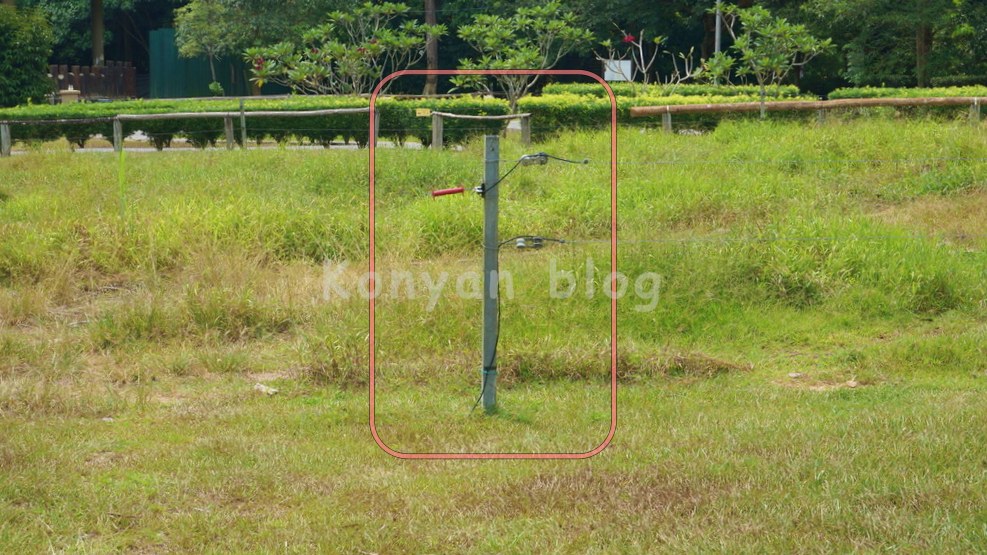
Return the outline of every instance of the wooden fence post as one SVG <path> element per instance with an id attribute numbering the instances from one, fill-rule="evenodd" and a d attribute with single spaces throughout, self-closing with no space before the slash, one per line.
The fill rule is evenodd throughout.
<path id="1" fill-rule="evenodd" d="M 123 134 L 122 121 L 116 117 L 113 121 L 113 137 L 114 151 L 119 153 L 123 150 L 123 146 L 124 138 Z"/>
<path id="2" fill-rule="evenodd" d="M 227 150 L 233 150 L 235 143 L 234 129 L 233 120 L 232 116 L 228 115 L 224 118 L 224 130 L 226 142 L 226 146 Z"/>
<path id="3" fill-rule="evenodd" d="M 527 146 L 531 144 L 531 115 L 526 115 L 521 117 L 520 125 L 521 127 L 521 139 L 522 145 Z"/>
<path id="4" fill-rule="evenodd" d="M 5 157 L 11 156 L 12 147 L 11 130 L 9 124 L 0 124 L 0 156 Z"/>
<path id="5" fill-rule="evenodd" d="M 817 110 L 817 122 L 820 126 L 821 125 L 825 124 L 826 122 L 827 115 L 825 110 Z"/>
<path id="6" fill-rule="evenodd" d="M 431 148 L 439 150 L 443 148 L 444 134 L 444 124 L 442 116 L 433 112 L 432 117 L 432 139 Z"/>
<path id="7" fill-rule="evenodd" d="M 673 133 L 672 120 L 672 114 L 665 111 L 662 116 L 663 131 L 669 133 Z"/>
<path id="8" fill-rule="evenodd" d="M 973 101 L 970 110 L 970 117 L 971 123 L 976 124 L 980 122 L 981 118 L 981 109 L 979 96 L 973 99 Z"/>

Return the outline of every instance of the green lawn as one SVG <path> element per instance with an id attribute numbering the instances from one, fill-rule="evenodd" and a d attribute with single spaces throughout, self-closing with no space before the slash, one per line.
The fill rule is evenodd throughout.
<path id="1" fill-rule="evenodd" d="M 356 292 L 368 254 L 367 151 L 171 152 L 127 155 L 123 188 L 115 156 L 43 150 L 0 161 L 0 549 L 4 552 L 208 551 L 449 552 L 843 551 L 970 552 L 987 550 L 987 168 L 987 132 L 963 122 L 872 117 L 825 123 L 729 121 L 701 137 L 622 129 L 620 136 L 618 269 L 633 282 L 650 271 L 660 276 L 660 295 L 653 310 L 635 310 L 643 301 L 632 293 L 619 302 L 619 421 L 609 449 L 584 461 L 409 461 L 391 458 L 374 444 L 368 425 L 368 303 L 359 295 L 325 298 L 323 261 L 346 261 L 345 286 Z M 377 311 L 378 428 L 391 447 L 409 451 L 587 451 L 609 431 L 609 302 L 600 289 L 609 266 L 610 201 L 607 134 L 569 134 L 532 148 L 591 164 L 523 167 L 502 183 L 502 237 L 532 233 L 568 240 L 535 252 L 502 251 L 502 267 L 513 274 L 515 296 L 502 302 L 500 413 L 491 417 L 469 412 L 479 390 L 479 302 L 445 288 L 430 311 L 427 288 L 416 280 L 418 296 L 388 295 L 392 270 L 433 277 L 479 270 L 482 207 L 475 195 L 430 199 L 431 188 L 477 184 L 483 170 L 479 143 L 458 152 L 381 150 L 377 168 L 377 265 L 385 286 Z M 549 267 L 572 272 L 580 286 L 570 299 L 550 299 Z M 525 151 L 505 140 L 504 168 Z M 593 261 L 593 298 L 584 295 L 588 259 Z M 272 397 L 253 390 L 255 382 L 281 390 Z"/>

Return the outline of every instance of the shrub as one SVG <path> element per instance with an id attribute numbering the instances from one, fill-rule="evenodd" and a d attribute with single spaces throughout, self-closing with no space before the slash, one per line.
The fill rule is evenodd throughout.
<path id="1" fill-rule="evenodd" d="M 0 106 L 14 106 L 30 100 L 40 100 L 51 91 L 52 87 L 47 77 L 47 61 L 52 52 L 53 36 L 50 24 L 39 11 L 24 9 L 20 10 L 6 5 L 0 5 Z"/>
<path id="2" fill-rule="evenodd" d="M 610 84 L 616 96 L 662 97 L 671 96 L 694 97 L 720 96 L 724 97 L 741 96 L 755 96 L 759 94 L 759 87 L 749 85 L 726 85 L 682 84 L 674 86 L 655 85 L 647 86 L 636 84 L 619 82 Z M 542 91 L 544 95 L 567 94 L 585 95 L 607 97 L 605 89 L 598 83 L 553 83 L 545 86 Z M 768 87 L 768 95 L 786 98 L 794 98 L 799 96 L 799 89 L 793 85 L 786 85 L 777 87 Z"/>
<path id="3" fill-rule="evenodd" d="M 863 87 L 837 89 L 829 94 L 829 99 L 883 98 L 912 98 L 935 97 L 962 97 L 987 96 L 987 86 L 966 86 L 960 87 L 918 88 Z"/>
<path id="4" fill-rule="evenodd" d="M 987 75 L 953 75 L 951 76 L 933 77 L 931 81 L 932 87 L 955 87 L 978 86 L 987 85 Z"/>
<path id="5" fill-rule="evenodd" d="M 609 98 L 598 96 L 584 96 L 568 94 L 523 98 L 519 105 L 521 112 L 528 112 L 532 114 L 533 125 L 532 136 L 541 139 L 557 130 L 587 128 L 604 128 L 611 124 L 611 107 Z M 652 119 L 631 120 L 630 108 L 636 106 L 703 104 L 753 102 L 759 101 L 758 95 L 749 95 L 691 97 L 685 96 L 645 97 L 616 96 L 618 119 L 625 123 L 644 124 L 655 121 Z M 719 114 L 715 115 L 698 114 L 693 116 L 685 115 L 675 115 L 676 120 L 693 122 L 704 121 L 718 122 L 724 116 Z"/>
<path id="6" fill-rule="evenodd" d="M 0 120 L 28 122 L 35 120 L 62 119 L 111 118 L 120 114 L 147 114 L 173 112 L 239 112 L 239 101 L 218 99 L 214 100 L 157 100 L 83 104 L 28 106 L 0 110 Z M 410 135 L 428 145 L 431 141 L 431 117 L 416 117 L 416 109 L 421 108 L 467 115 L 502 115 L 508 113 L 507 103 L 502 100 L 465 96 L 457 98 L 408 100 L 382 99 L 377 104 L 381 114 L 381 136 L 401 142 Z M 250 118 L 247 123 L 248 140 L 261 141 L 268 137 L 283 142 L 292 137 L 326 145 L 338 138 L 365 146 L 369 140 L 369 120 L 366 112 L 326 116 L 280 117 Z M 186 137 L 194 146 L 203 147 L 215 143 L 223 134 L 222 119 L 189 118 L 161 120 L 124 122 L 124 133 L 141 131 L 148 135 L 157 148 L 165 148 L 175 136 Z M 63 137 L 81 147 L 87 139 L 95 135 L 112 136 L 112 123 L 108 122 L 23 125 L 14 126 L 14 139 L 47 141 Z M 369 106 L 369 100 L 361 97 L 312 96 L 283 99 L 248 99 L 245 111 L 300 111 L 343 108 L 364 108 Z M 504 121 L 449 120 L 445 122 L 444 131 L 447 142 L 461 142 L 479 134 L 500 132 L 504 125 Z M 241 138 L 237 119 L 235 139 L 239 142 Z"/>

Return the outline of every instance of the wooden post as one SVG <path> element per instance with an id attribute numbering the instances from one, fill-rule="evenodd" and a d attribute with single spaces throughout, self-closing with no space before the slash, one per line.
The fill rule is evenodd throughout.
<path id="1" fill-rule="evenodd" d="M 11 156 L 12 147 L 11 130 L 9 124 L 0 124 L 0 157 L 7 157 Z"/>
<path id="2" fill-rule="evenodd" d="M 825 110 L 817 110 L 817 122 L 820 126 L 821 125 L 825 124 L 826 122 L 827 115 Z"/>
<path id="3" fill-rule="evenodd" d="M 225 116 L 224 119 L 224 130 L 226 141 L 226 146 L 227 150 L 233 150 L 235 144 L 234 129 L 233 120 L 232 116 Z"/>
<path id="4" fill-rule="evenodd" d="M 247 149 L 247 133 L 246 128 L 245 105 L 245 101 L 242 99 L 240 99 L 240 113 L 241 135 L 241 149 Z"/>
<path id="5" fill-rule="evenodd" d="M 672 114 L 667 112 L 662 114 L 662 119 L 663 131 L 669 133 L 673 133 L 672 120 Z"/>
<path id="6" fill-rule="evenodd" d="M 981 117 L 981 108 L 979 100 L 980 100 L 978 96 L 977 98 L 974 98 L 970 109 L 970 119 L 971 123 L 976 124 L 980 123 Z"/>
<path id="7" fill-rule="evenodd" d="M 123 150 L 124 146 L 123 147 L 124 138 L 123 134 L 122 121 L 116 117 L 113 121 L 113 137 L 114 151 L 119 153 Z"/>
<path id="8" fill-rule="evenodd" d="M 521 129 L 521 139 L 522 145 L 527 146 L 531 144 L 531 115 L 526 115 L 521 117 L 520 123 Z"/>
<path id="9" fill-rule="evenodd" d="M 442 116 L 436 113 L 432 113 L 432 139 L 431 148 L 439 150 L 443 148 L 444 132 L 444 124 Z"/>

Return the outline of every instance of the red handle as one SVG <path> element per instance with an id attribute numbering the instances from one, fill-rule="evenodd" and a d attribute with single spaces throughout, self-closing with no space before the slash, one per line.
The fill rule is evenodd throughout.
<path id="1" fill-rule="evenodd" d="M 454 187 L 456 188 L 451 188 L 431 191 L 431 196 L 436 197 L 447 195 L 464 193 L 465 189 L 464 187 Z"/>

